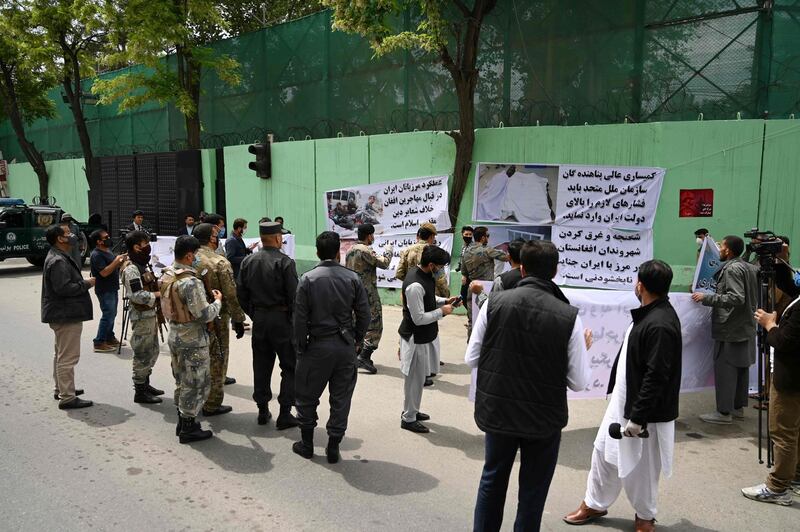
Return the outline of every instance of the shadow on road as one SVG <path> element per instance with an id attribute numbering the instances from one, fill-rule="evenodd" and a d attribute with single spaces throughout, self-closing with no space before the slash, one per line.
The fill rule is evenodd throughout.
<path id="1" fill-rule="evenodd" d="M 94 406 L 88 408 L 75 410 L 68 410 L 68 417 L 81 421 L 90 427 L 108 427 L 118 425 L 124 423 L 129 419 L 135 416 L 135 413 L 123 408 L 107 404 L 99 403 L 95 403 Z"/>
<path id="2" fill-rule="evenodd" d="M 593 521 L 592 523 L 593 527 L 627 531 L 632 530 L 634 523 L 634 516 L 629 519 L 615 517 L 611 518 L 607 517 Z M 716 529 L 712 529 L 699 526 L 684 518 L 678 522 L 668 526 L 663 525 L 659 523 L 657 527 L 659 531 L 678 531 L 683 532 L 687 531 L 700 532 L 716 532 Z"/>
<path id="3" fill-rule="evenodd" d="M 360 491 L 381 495 L 393 496 L 414 493 L 423 493 L 432 490 L 438 486 L 439 480 L 433 476 L 416 469 L 393 463 L 382 461 L 356 460 L 343 460 L 337 464 L 328 464 L 323 456 L 315 456 L 314 461 L 329 470 L 339 474 L 351 486 Z"/>
<path id="4" fill-rule="evenodd" d="M 428 440 L 434 445 L 441 447 L 448 447 L 461 451 L 470 459 L 479 461 L 483 461 L 484 457 L 484 436 L 481 434 L 472 434 L 453 427 L 436 423 L 429 421 L 423 423 L 431 429 L 431 433 L 419 436 Z"/>

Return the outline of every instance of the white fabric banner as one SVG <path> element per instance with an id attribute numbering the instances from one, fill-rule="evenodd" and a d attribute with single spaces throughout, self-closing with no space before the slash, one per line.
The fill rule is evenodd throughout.
<path id="1" fill-rule="evenodd" d="M 427 222 L 434 223 L 439 233 L 451 227 L 448 211 L 448 176 L 436 176 L 355 186 L 325 192 L 322 199 L 326 214 L 326 229 L 339 233 L 342 238 L 355 238 L 357 234 L 356 229 L 359 225 L 369 223 L 375 225 L 376 235 L 390 235 L 415 234 L 420 225 Z"/>
<path id="2" fill-rule="evenodd" d="M 632 288 L 640 264 L 653 258 L 653 245 L 652 230 L 637 232 L 626 232 L 609 229 L 603 229 L 553 226 L 552 241 L 559 250 L 559 269 L 555 282 L 561 285 L 580 286 L 626 290 Z"/>
<path id="3" fill-rule="evenodd" d="M 692 285 L 692 292 L 716 293 L 716 281 L 715 276 L 722 266 L 722 262 L 720 258 L 719 249 L 716 243 L 710 235 L 707 235 L 703 241 Z"/>
<path id="4" fill-rule="evenodd" d="M 417 241 L 415 234 L 407 234 L 403 235 L 376 235 L 375 242 L 372 247 L 378 255 L 382 255 L 386 245 L 393 245 L 393 255 L 389 269 L 377 269 L 377 286 L 383 288 L 402 288 L 402 281 L 396 279 L 395 275 L 402 252 Z M 453 238 L 453 234 L 440 234 L 436 235 L 437 245 L 449 253 L 452 253 Z M 341 264 L 346 264 L 345 260 L 348 250 L 358 241 L 352 240 L 342 241 L 340 253 L 340 260 Z M 445 268 L 445 274 L 449 280 L 450 266 Z"/>
<path id="5" fill-rule="evenodd" d="M 151 262 L 154 272 L 159 273 L 162 269 L 172 265 L 174 261 L 174 247 L 177 237 L 171 236 L 159 236 L 155 242 L 151 242 Z M 295 259 L 295 236 L 292 234 L 287 234 L 283 236 L 283 244 L 282 251 L 291 258 Z M 258 242 L 258 246 L 254 249 L 254 253 L 262 248 L 260 238 L 245 238 L 244 241 L 247 246 Z M 221 244 L 224 248 L 225 239 L 221 239 Z"/>
<path id="6" fill-rule="evenodd" d="M 575 226 L 604 227 L 633 230 L 651 229 L 662 187 L 665 168 L 611 167 L 574 165 L 560 165 L 556 212 L 556 223 Z"/>
<path id="7" fill-rule="evenodd" d="M 583 326 L 593 331 L 594 343 L 588 354 L 592 373 L 589 387 L 582 392 L 568 392 L 569 399 L 604 397 L 606 393 L 612 367 L 623 342 L 625 332 L 631 321 L 630 310 L 640 306 L 632 290 L 620 291 L 576 289 L 565 288 L 564 292 L 572 305 L 578 307 Z M 683 348 L 682 353 L 682 373 L 681 392 L 689 392 L 713 386 L 713 343 L 710 332 L 710 321 L 711 309 L 693 302 L 689 293 L 670 293 L 670 300 L 681 322 Z M 469 399 L 474 400 L 475 371 L 474 370 Z M 486 287 L 492 283 L 483 283 Z"/>

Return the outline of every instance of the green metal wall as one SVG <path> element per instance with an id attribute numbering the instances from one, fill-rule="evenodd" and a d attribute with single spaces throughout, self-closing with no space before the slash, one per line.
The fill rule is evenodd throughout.
<path id="1" fill-rule="evenodd" d="M 474 162 L 560 163 L 665 167 L 667 171 L 654 226 L 654 256 L 668 261 L 676 271 L 675 288 L 686 289 L 691 281 L 695 258 L 694 230 L 704 225 L 718 239 L 728 234 L 739 234 L 759 224 L 780 234 L 786 233 L 800 243 L 800 223 L 795 220 L 794 211 L 800 192 L 797 170 L 800 166 L 800 122 L 792 120 L 745 120 L 737 121 L 704 121 L 565 127 L 550 126 L 517 128 L 483 129 L 477 131 Z M 257 237 L 257 220 L 263 216 L 282 216 L 296 237 L 298 270 L 304 272 L 315 264 L 314 237 L 324 228 L 323 191 L 339 187 L 431 175 L 443 175 L 451 173 L 455 148 L 447 134 L 436 132 L 409 133 L 276 143 L 272 146 L 273 179 L 260 179 L 246 166 L 254 159 L 245 146 L 231 146 L 224 149 L 227 216 L 229 226 L 235 217 L 244 217 L 250 222 L 248 236 Z M 85 180 L 80 159 L 48 162 L 53 178 L 53 193 L 61 204 L 81 218 L 88 216 Z M 683 188 L 714 188 L 714 216 L 710 218 L 678 218 L 679 191 Z M 11 165 L 11 193 L 28 199 L 36 193 L 36 178 L 28 164 Z M 213 210 L 213 189 L 216 168 L 214 151 L 203 151 L 206 210 Z M 457 227 L 472 222 L 472 179 L 461 206 Z M 397 302 L 397 293 L 385 291 L 385 302 Z M 459 238 L 455 239 L 455 256 L 460 252 Z M 458 275 L 453 276 L 452 287 L 458 287 Z"/>

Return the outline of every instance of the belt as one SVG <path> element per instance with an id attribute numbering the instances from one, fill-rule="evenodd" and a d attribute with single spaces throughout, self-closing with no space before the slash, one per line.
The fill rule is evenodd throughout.
<path id="1" fill-rule="evenodd" d="M 285 312 L 289 312 L 289 307 L 285 305 L 270 305 L 266 306 L 260 305 L 254 305 L 255 310 L 276 311 Z"/>

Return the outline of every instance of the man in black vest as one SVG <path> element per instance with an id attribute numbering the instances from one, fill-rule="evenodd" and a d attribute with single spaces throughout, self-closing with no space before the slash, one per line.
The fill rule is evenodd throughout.
<path id="1" fill-rule="evenodd" d="M 631 311 L 632 323 L 626 331 L 622 346 L 613 367 L 608 388 L 611 398 L 595 439 L 591 466 L 584 499 L 577 510 L 563 518 L 566 523 L 580 526 L 605 515 L 624 487 L 629 500 L 635 511 L 635 532 L 654 531 L 659 477 L 663 473 L 668 478 L 671 474 L 675 429 L 674 420 L 678 417 L 681 375 L 682 338 L 680 321 L 669 301 L 668 294 L 673 275 L 669 265 L 659 260 L 649 260 L 640 265 L 634 291 L 642 306 Z M 612 424 L 623 431 L 624 438 L 610 435 Z"/>
<path id="2" fill-rule="evenodd" d="M 485 434 L 485 463 L 480 483 L 474 517 L 474 531 L 499 531 L 502 525 L 503 511 L 510 473 L 519 448 L 521 453 L 518 507 L 514 530 L 539 530 L 544 505 L 557 462 L 561 433 L 568 420 L 567 387 L 576 391 L 583 390 L 589 382 L 590 369 L 586 351 L 591 344 L 591 331 L 584 329 L 576 308 L 571 305 L 553 281 L 558 266 L 558 251 L 551 242 L 535 240 L 524 244 L 521 253 L 521 280 L 514 289 L 491 294 L 476 319 L 465 358 L 468 365 L 478 369 L 474 421 Z"/>
<path id="3" fill-rule="evenodd" d="M 450 261 L 450 255 L 438 246 L 428 245 L 423 249 L 420 263 L 405 275 L 402 291 L 403 319 L 399 328 L 401 371 L 405 377 L 404 386 L 404 406 L 401 422 L 401 428 L 418 433 L 428 433 L 429 429 L 420 422 L 430 418 L 419 411 L 422 394 L 432 354 L 439 350 L 438 329 L 438 320 L 452 313 L 453 305 L 457 302 L 457 298 L 446 299 L 436 296 L 436 273 L 444 268 Z"/>

